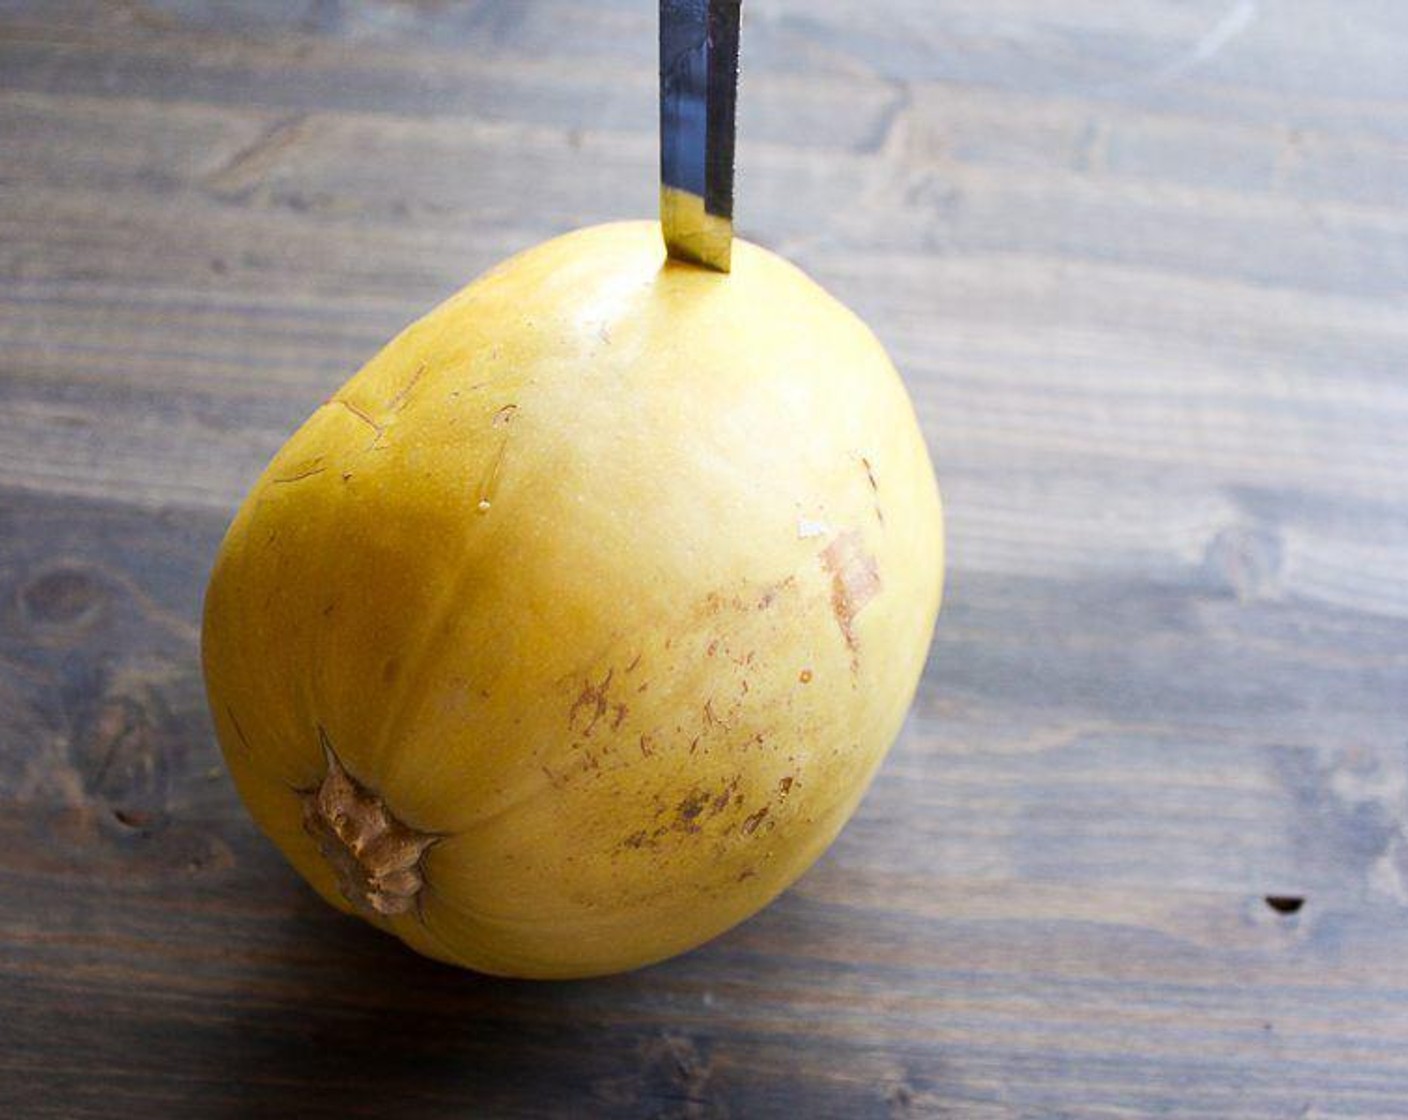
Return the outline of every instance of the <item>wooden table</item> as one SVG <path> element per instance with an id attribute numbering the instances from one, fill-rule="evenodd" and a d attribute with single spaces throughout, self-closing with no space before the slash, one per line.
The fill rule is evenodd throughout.
<path id="1" fill-rule="evenodd" d="M 0 2 L 0 1117 L 1408 1117 L 1408 7 L 1376 0 L 943 0 L 748 0 L 740 145 L 742 231 L 795 259 L 871 321 L 908 379 L 945 487 L 952 555 L 946 606 L 912 722 L 843 838 L 802 882 L 761 915 L 694 954 L 636 974 L 572 985 L 499 982 L 429 964 L 315 899 L 250 824 L 223 771 L 201 695 L 195 621 L 213 550 L 236 503 L 291 428 L 400 325 L 509 252 L 576 225 L 653 212 L 656 167 L 653 6 L 643 0 Z"/>

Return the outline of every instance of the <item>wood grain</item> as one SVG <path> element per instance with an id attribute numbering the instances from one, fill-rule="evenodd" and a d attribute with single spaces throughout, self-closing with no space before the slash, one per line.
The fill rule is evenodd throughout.
<path id="1" fill-rule="evenodd" d="M 225 522 L 256 472 L 293 427 L 397 328 L 504 255 L 574 225 L 650 213 L 655 200 L 654 10 L 628 1 L 226 3 L 211 0 L 0 0 L 0 1116 L 211 1117 L 1408 1117 L 1408 76 L 1408 11 L 1372 0 L 996 1 L 749 0 L 740 117 L 739 220 L 744 233 L 793 257 L 873 323 L 907 378 L 946 490 L 952 568 L 938 639 L 910 724 L 853 824 L 815 870 L 766 912 L 702 950 L 645 972 L 585 984 L 512 984 L 441 969 L 329 910 L 304 889 L 246 818 L 219 764 L 199 682 L 195 627 L 207 568 Z"/>

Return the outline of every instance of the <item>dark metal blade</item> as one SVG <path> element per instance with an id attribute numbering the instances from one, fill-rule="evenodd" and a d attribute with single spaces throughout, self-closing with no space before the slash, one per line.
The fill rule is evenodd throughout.
<path id="1" fill-rule="evenodd" d="M 729 268 L 732 233 L 735 128 L 741 0 L 660 0 L 661 210 L 662 227 L 669 256 L 726 272 Z"/>

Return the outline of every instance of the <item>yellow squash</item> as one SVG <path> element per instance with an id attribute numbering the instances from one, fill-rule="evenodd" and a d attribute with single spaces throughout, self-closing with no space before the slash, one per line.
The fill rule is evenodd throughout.
<path id="1" fill-rule="evenodd" d="M 943 549 L 939 497 L 924 443 L 900 380 L 869 329 L 794 267 L 755 245 L 736 242 L 730 275 L 665 261 L 658 224 L 640 221 L 582 229 L 513 257 L 404 331 L 317 411 L 276 456 L 229 528 L 207 593 L 203 641 L 206 682 L 221 745 L 242 796 L 258 823 L 319 893 L 433 957 L 486 972 L 529 977 L 578 977 L 638 967 L 697 945 L 760 909 L 818 858 L 849 817 L 902 722 L 924 663 L 940 598 Z"/>

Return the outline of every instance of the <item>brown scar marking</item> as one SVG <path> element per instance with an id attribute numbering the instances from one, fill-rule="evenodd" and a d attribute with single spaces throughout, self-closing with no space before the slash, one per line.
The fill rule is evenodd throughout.
<path id="1" fill-rule="evenodd" d="M 712 696 L 704 702 L 703 713 L 706 724 L 720 726 L 726 728 L 730 727 L 728 722 L 718 717 L 712 707 Z"/>
<path id="2" fill-rule="evenodd" d="M 837 536 L 820 555 L 821 563 L 830 574 L 832 583 L 831 600 L 832 609 L 847 645 L 853 652 L 859 647 L 854 625 L 856 617 L 880 590 L 881 580 L 875 559 L 865 548 L 860 534 L 853 530 Z"/>
<path id="3" fill-rule="evenodd" d="M 327 403 L 341 406 L 358 419 L 370 427 L 380 436 L 382 428 L 363 408 L 343 398 L 334 396 Z"/>
<path id="4" fill-rule="evenodd" d="M 321 465 L 316 466 L 311 466 L 291 476 L 280 477 L 273 480 L 274 484 L 289 484 L 315 476 L 325 472 L 328 467 Z"/>
<path id="5" fill-rule="evenodd" d="M 497 411 L 492 421 L 492 427 L 496 428 L 505 426 L 511 423 L 514 419 L 519 407 L 515 404 L 507 404 Z"/>
<path id="6" fill-rule="evenodd" d="M 599 720 L 606 714 L 608 707 L 607 695 L 614 673 L 613 666 L 599 684 L 594 685 L 589 681 L 583 686 L 583 690 L 570 709 L 568 719 L 569 726 L 573 726 L 580 710 L 589 709 L 588 721 L 583 733 L 589 736 Z"/>
<path id="7" fill-rule="evenodd" d="M 253 752 L 252 747 L 231 706 L 226 704 L 226 712 L 229 719 L 236 732 L 238 738 L 246 753 L 252 756 Z"/>
<path id="8" fill-rule="evenodd" d="M 339 396 L 332 396 L 326 403 L 340 406 L 373 431 L 373 439 L 367 450 L 374 449 L 381 446 L 387 430 L 387 423 L 379 421 L 364 408 Z M 427 371 L 427 367 L 423 362 L 410 379 L 391 399 L 386 406 L 385 412 L 392 414 L 399 412 L 407 402 L 410 394 Z"/>
<path id="9" fill-rule="evenodd" d="M 623 703 L 615 703 L 612 708 L 613 714 L 613 718 L 610 725 L 612 730 L 618 729 L 628 714 L 629 710 L 627 705 Z"/>
<path id="10" fill-rule="evenodd" d="M 643 653 L 638 653 L 626 667 L 625 671 L 629 674 L 639 665 L 643 657 Z"/>
<path id="11" fill-rule="evenodd" d="M 650 747 L 652 741 L 652 737 L 642 732 L 639 738 L 639 747 L 642 757 L 650 757 L 654 754 Z"/>
<path id="12" fill-rule="evenodd" d="M 878 486 L 872 465 L 868 458 L 862 456 L 861 461 L 865 469 L 868 480 L 872 490 L 878 493 Z"/>
<path id="13" fill-rule="evenodd" d="M 875 496 L 874 509 L 879 524 L 883 527 L 885 523 L 884 515 L 879 502 L 879 491 L 878 484 L 873 467 L 868 458 L 862 456 L 861 461 L 865 469 L 869 484 Z"/>
<path id="14" fill-rule="evenodd" d="M 769 806 L 763 806 L 761 809 L 747 817 L 742 825 L 742 831 L 746 834 L 753 834 L 767 816 L 769 811 Z"/>
<path id="15" fill-rule="evenodd" d="M 371 428 L 373 432 L 373 439 L 367 450 L 373 449 L 379 446 L 385 434 L 385 426 L 379 423 L 367 412 L 359 406 L 343 398 L 334 396 L 327 403 L 341 406 L 361 422 Z"/>
<path id="16" fill-rule="evenodd" d="M 427 370 L 427 365 L 422 363 L 406 384 L 392 397 L 387 406 L 387 412 L 398 412 L 405 404 L 410 394 L 425 374 Z"/>
<path id="17" fill-rule="evenodd" d="M 701 790 L 695 790 L 684 798 L 677 807 L 677 826 L 684 831 L 692 833 L 700 831 L 700 827 L 695 821 L 708 805 L 710 800 L 709 795 Z"/>
<path id="18" fill-rule="evenodd" d="M 711 816 L 716 815 L 726 809 L 736 790 L 739 783 L 739 778 L 735 777 L 710 801 L 710 810 Z"/>
<path id="19" fill-rule="evenodd" d="M 506 432 L 490 465 L 487 476 L 482 480 L 476 504 L 478 509 L 483 512 L 489 509 L 496 495 L 499 478 L 508 448 L 509 436 Z"/>

